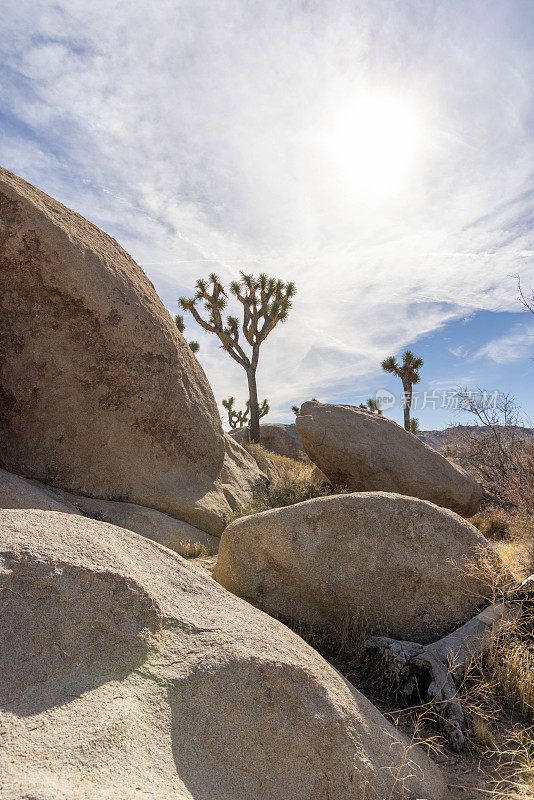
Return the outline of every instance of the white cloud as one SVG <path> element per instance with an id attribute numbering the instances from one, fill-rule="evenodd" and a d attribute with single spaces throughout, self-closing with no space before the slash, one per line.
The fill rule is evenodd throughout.
<path id="1" fill-rule="evenodd" d="M 172 313 L 179 295 L 190 292 L 197 277 L 214 269 L 227 281 L 242 269 L 265 271 L 297 283 L 298 291 L 291 317 L 265 343 L 258 383 L 277 416 L 308 395 L 332 396 L 355 375 L 364 381 L 386 355 L 451 320 L 464 318 L 477 309 L 515 310 L 514 274 L 527 271 L 533 248 L 529 224 L 532 135 L 530 127 L 532 54 L 511 31 L 514 8 L 525 26 L 525 13 L 513 3 L 466 12 L 460 0 L 438 6 L 431 15 L 424 3 L 414 9 L 384 0 L 337 0 L 310 4 L 283 0 L 266 3 L 243 0 L 162 0 L 149 8 L 139 0 L 118 4 L 109 0 L 59 0 L 52 5 L 25 0 L 6 13 L 0 40 L 4 58 L 4 96 L 15 127 L 0 143 L 2 162 L 81 212 L 117 237 L 148 272 Z M 191 325 L 186 333 L 201 342 L 200 359 L 219 399 L 230 394 L 245 397 L 243 373 L 208 336 Z"/>
<path id="2" fill-rule="evenodd" d="M 451 354 L 457 358 L 466 358 L 469 352 L 465 345 L 460 345 L 453 348 L 448 348 L 448 350 Z"/>
<path id="3" fill-rule="evenodd" d="M 524 358 L 531 354 L 534 358 L 534 321 L 528 321 L 528 322 L 516 324 L 506 335 L 493 339 L 477 351 L 474 356 L 475 359 L 486 357 L 500 364 L 504 364 Z"/>

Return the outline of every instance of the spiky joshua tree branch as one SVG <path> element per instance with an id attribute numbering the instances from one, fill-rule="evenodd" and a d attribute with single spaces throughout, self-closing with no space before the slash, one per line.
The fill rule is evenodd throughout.
<path id="1" fill-rule="evenodd" d="M 175 322 L 177 327 L 179 331 L 183 334 L 185 329 L 185 325 L 184 320 L 182 315 L 175 315 Z M 196 341 L 191 341 L 187 343 L 193 353 L 197 353 L 199 349 L 199 343 Z"/>
<path id="2" fill-rule="evenodd" d="M 242 272 L 240 280 L 231 282 L 229 289 L 230 294 L 234 295 L 242 306 L 242 323 L 234 316 L 229 315 L 223 318 L 223 313 L 228 301 L 228 295 L 216 274 L 211 274 L 207 280 L 199 279 L 196 284 L 196 295 L 192 298 L 180 298 L 180 305 L 184 310 L 188 310 L 199 325 L 206 330 L 216 334 L 220 340 L 223 348 L 246 371 L 248 383 L 250 410 L 250 437 L 253 442 L 259 442 L 259 408 L 256 381 L 256 373 L 261 345 L 278 323 L 286 319 L 296 290 L 295 285 L 271 278 L 262 272 L 258 277 Z M 202 317 L 199 308 L 202 303 L 207 313 L 207 318 Z M 248 353 L 244 348 L 248 345 L 250 349 Z"/>
<path id="3" fill-rule="evenodd" d="M 234 408 L 235 397 L 230 397 L 227 399 L 222 399 L 222 405 L 226 408 L 228 415 L 228 421 L 231 428 L 243 427 L 248 421 L 248 417 L 250 412 L 250 404 L 248 400 L 246 403 L 245 410 L 238 410 Z M 270 408 L 266 399 L 265 398 L 259 408 L 259 417 L 260 419 L 269 413 Z"/>

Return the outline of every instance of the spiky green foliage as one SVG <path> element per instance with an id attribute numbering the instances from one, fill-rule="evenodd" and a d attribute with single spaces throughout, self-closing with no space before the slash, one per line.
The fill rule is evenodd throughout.
<path id="1" fill-rule="evenodd" d="M 382 369 L 387 372 L 395 374 L 403 380 L 412 384 L 417 384 L 420 380 L 419 370 L 423 365 L 423 359 L 415 356 L 411 351 L 406 350 L 403 354 L 402 364 L 399 365 L 394 356 L 390 356 L 382 362 Z"/>
<path id="2" fill-rule="evenodd" d="M 236 297 L 242 308 L 242 321 L 241 326 L 236 316 L 228 315 L 225 320 L 222 313 L 228 303 L 228 295 L 216 274 L 212 273 L 207 280 L 202 278 L 196 282 L 196 292 L 193 298 L 180 298 L 179 302 L 182 309 L 189 311 L 200 326 L 218 336 L 225 351 L 244 368 L 247 374 L 249 387 L 250 419 L 251 439 L 259 442 L 259 418 L 267 413 L 268 406 L 258 404 L 255 377 L 259 359 L 260 346 L 269 334 L 279 322 L 284 322 L 287 317 L 296 289 L 292 282 L 285 283 L 268 276 L 264 273 L 257 276 L 242 272 L 239 280 L 230 282 L 229 293 Z M 207 318 L 203 317 L 198 309 L 203 306 L 207 313 Z M 245 343 L 250 346 L 251 352 L 247 353 L 244 348 Z M 240 338 L 242 333 L 244 343 Z"/>
<path id="3" fill-rule="evenodd" d="M 412 393 L 413 385 L 419 383 L 420 379 L 420 375 L 419 371 L 423 365 L 422 358 L 415 356 L 412 351 L 406 350 L 403 354 L 401 365 L 397 362 L 394 356 L 390 356 L 382 362 L 382 369 L 387 372 L 397 375 L 402 381 L 405 396 L 404 401 L 404 426 L 406 430 L 410 430 L 410 411 L 412 400 Z"/>
<path id="4" fill-rule="evenodd" d="M 378 415 L 382 415 L 382 412 L 377 402 L 373 398 L 369 398 L 366 403 L 360 403 L 358 407 L 366 412 L 375 413 Z"/>
<path id="5" fill-rule="evenodd" d="M 299 406 L 295 405 L 294 405 L 290 408 L 297 417 L 300 413 L 300 409 Z"/>
<path id="6" fill-rule="evenodd" d="M 367 408 L 371 413 L 375 413 L 378 415 L 382 415 L 382 412 L 378 404 L 375 399 L 371 398 L 370 397 L 367 401 Z"/>
<path id="7" fill-rule="evenodd" d="M 228 399 L 223 399 L 222 404 L 227 411 L 228 417 L 228 422 L 231 428 L 234 429 L 238 427 L 242 427 L 247 424 L 250 411 L 250 403 L 248 400 L 244 410 L 238 410 L 234 408 L 235 398 L 230 396 Z M 266 399 L 264 399 L 259 407 L 259 418 L 266 416 L 269 412 L 270 408 Z"/>
<path id="8" fill-rule="evenodd" d="M 175 315 L 175 321 L 177 329 L 183 334 L 185 329 L 185 324 L 184 319 L 182 315 Z M 190 348 L 193 353 L 197 353 L 200 347 L 198 342 L 193 340 L 188 343 Z"/>
<path id="9" fill-rule="evenodd" d="M 182 315 L 175 315 L 175 321 L 177 329 L 183 334 L 185 329 L 185 324 L 184 319 Z M 193 353 L 197 353 L 199 350 L 200 344 L 196 341 L 193 340 L 188 343 L 190 348 Z"/>
<path id="10" fill-rule="evenodd" d="M 416 418 L 412 418 L 410 421 L 410 432 L 415 435 L 418 435 L 420 428 L 418 420 Z"/>

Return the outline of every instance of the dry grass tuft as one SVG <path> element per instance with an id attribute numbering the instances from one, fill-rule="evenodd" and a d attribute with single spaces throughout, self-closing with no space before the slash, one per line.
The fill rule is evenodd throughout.
<path id="1" fill-rule="evenodd" d="M 341 617 L 340 622 L 335 631 L 331 629 L 326 630 L 313 621 L 304 621 L 300 618 L 296 618 L 281 620 L 289 627 L 315 649 L 326 657 L 350 659 L 353 665 L 360 663 L 364 649 L 364 644 L 370 634 L 367 624 L 361 613 L 357 611 L 346 609 Z"/>
<path id="2" fill-rule="evenodd" d="M 269 509 L 292 505 L 316 497 L 330 495 L 335 491 L 314 477 L 315 468 L 312 463 L 293 459 L 266 451 L 260 444 L 248 443 L 245 447 L 257 462 L 260 469 L 268 475 L 270 482 L 269 488 L 246 505 L 236 508 L 227 518 L 228 523 L 240 517 L 261 512 Z"/>
<path id="3" fill-rule="evenodd" d="M 217 550 L 214 550 L 199 542 L 192 543 L 187 541 L 180 541 L 179 550 L 179 554 L 184 558 L 188 559 L 209 557 L 216 554 Z"/>
<path id="4" fill-rule="evenodd" d="M 477 527 L 484 536 L 488 539 L 497 540 L 504 539 L 511 534 L 511 522 L 510 515 L 500 508 L 493 508 L 481 512 L 471 519 L 470 522 Z"/>

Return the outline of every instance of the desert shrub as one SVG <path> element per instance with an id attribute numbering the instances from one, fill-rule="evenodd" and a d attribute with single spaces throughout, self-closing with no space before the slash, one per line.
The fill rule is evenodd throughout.
<path id="1" fill-rule="evenodd" d="M 504 539 L 510 534 L 511 526 L 509 515 L 501 508 L 492 508 L 492 509 L 482 512 L 471 518 L 470 522 L 477 527 L 484 536 L 489 539 Z"/>
<path id="2" fill-rule="evenodd" d="M 476 433 L 466 430 L 454 450 L 454 457 L 483 484 L 487 496 L 506 507 L 511 507 L 520 512 L 534 514 L 534 443 L 524 438 L 519 427 L 520 417 L 520 410 L 513 396 L 506 394 L 499 395 L 493 405 L 488 403 L 488 393 L 480 390 L 476 393 L 461 389 L 457 394 L 460 401 L 459 413 L 467 413 L 474 417 L 480 429 Z"/>

